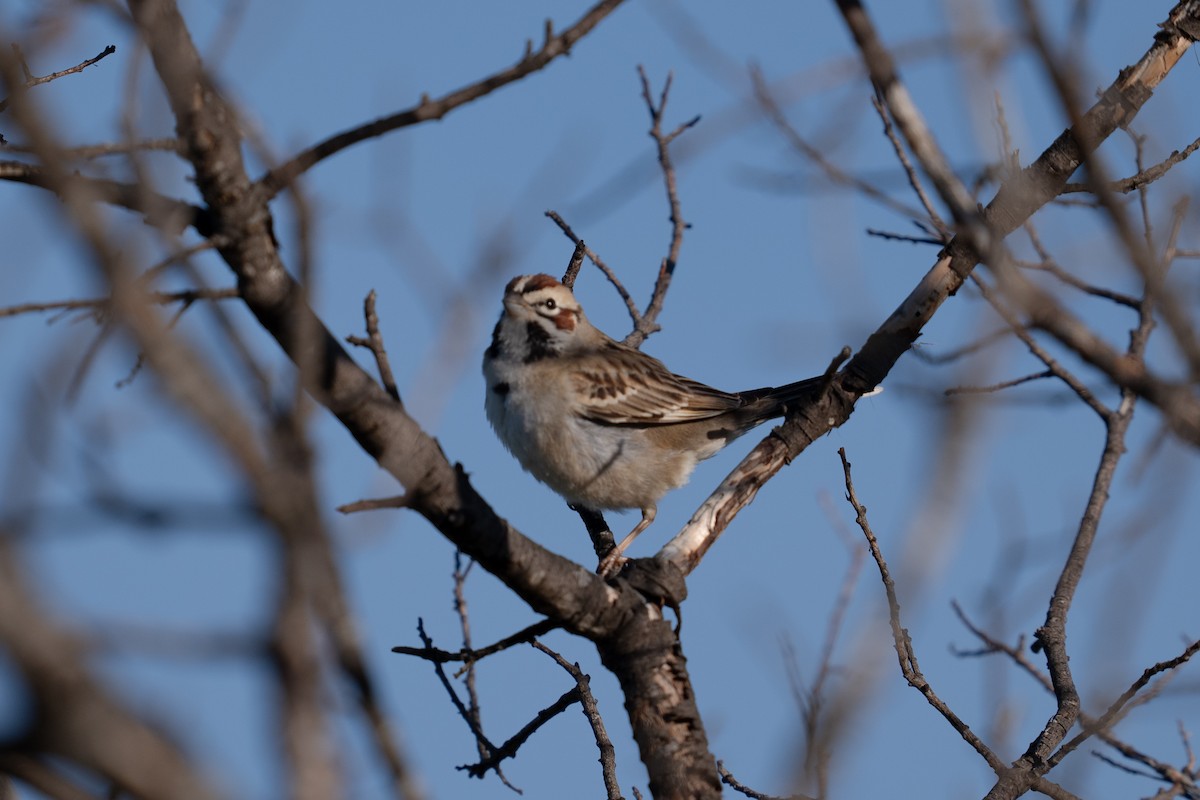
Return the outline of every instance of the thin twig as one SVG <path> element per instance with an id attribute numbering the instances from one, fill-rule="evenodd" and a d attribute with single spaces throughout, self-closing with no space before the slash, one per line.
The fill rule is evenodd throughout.
<path id="1" fill-rule="evenodd" d="M 550 705 L 538 712 L 533 719 L 499 747 L 489 747 L 490 755 L 479 763 L 471 765 L 461 765 L 456 768 L 465 771 L 472 777 L 482 778 L 488 770 L 495 770 L 499 773 L 499 765 L 503 760 L 514 757 L 522 745 L 543 725 L 563 712 L 573 704 L 581 700 L 579 687 L 573 687 Z"/>
<path id="2" fill-rule="evenodd" d="M 793 149 L 820 169 L 833 184 L 852 188 L 869 198 L 905 217 L 916 218 L 920 216 L 919 210 L 896 199 L 874 185 L 847 172 L 826 157 L 820 150 L 805 139 L 792 125 L 775 99 L 760 68 L 756 66 L 750 69 L 750 76 L 754 88 L 755 100 Z"/>
<path id="3" fill-rule="evenodd" d="M 974 341 L 962 346 L 947 351 L 943 353 L 931 353 L 928 349 L 920 347 L 913 347 L 912 356 L 925 363 L 935 365 L 939 365 L 953 362 L 974 354 L 998 342 L 1008 338 L 1012 335 L 1012 327 L 1006 326 L 995 330 L 981 336 Z"/>
<path id="4" fill-rule="evenodd" d="M 151 191 L 148 186 L 74 174 L 70 178 L 71 186 L 82 186 L 91 195 L 90 199 L 124 208 L 141 214 L 147 223 L 168 232 L 179 233 L 191 225 L 200 236 L 209 237 L 217 233 L 211 210 Z M 0 180 L 6 180 L 47 189 L 62 198 L 64 190 L 56 175 L 63 160 L 55 154 L 58 161 L 53 169 L 45 165 L 15 161 L 0 161 Z"/>
<path id="5" fill-rule="evenodd" d="M 545 215 L 557 224 L 560 229 L 577 247 L 582 246 L 589 260 L 604 274 L 606 278 L 614 287 L 623 301 L 631 317 L 635 329 L 640 323 L 642 315 L 631 295 L 612 269 L 589 247 L 577 236 L 568 223 L 554 210 L 546 210 Z"/>
<path id="6" fill-rule="evenodd" d="M 180 140 L 173 138 L 158 138 L 133 141 L 107 143 L 64 148 L 61 155 L 68 160 L 81 160 L 88 161 L 107 156 L 120 155 L 150 151 L 163 151 L 180 152 Z M 4 146 L 7 152 L 20 153 L 37 153 L 36 148 L 22 144 L 15 143 Z"/>
<path id="7" fill-rule="evenodd" d="M 815 800 L 805 795 L 793 794 L 786 798 L 769 795 L 758 792 L 740 783 L 724 765 L 723 760 L 717 760 L 717 769 L 722 781 L 736 791 L 754 800 Z"/>
<path id="8" fill-rule="evenodd" d="M 672 74 L 668 74 L 656 103 L 651 93 L 649 80 L 643 67 L 639 65 L 638 72 L 642 88 L 642 95 L 650 115 L 652 124 L 650 134 L 655 141 L 658 159 L 661 169 L 668 202 L 671 236 L 667 255 L 661 262 L 650 301 L 634 330 L 624 339 L 625 343 L 633 347 L 639 347 L 649 335 L 661 329 L 656 322 L 665 302 L 666 295 L 677 264 L 684 233 L 689 226 L 683 219 L 677 190 L 675 170 L 670 153 L 670 145 L 679 135 L 699 122 L 699 115 L 682 123 L 669 133 L 663 133 L 662 122 L 672 82 Z"/>
<path id="9" fill-rule="evenodd" d="M 203 252 L 219 248 L 226 243 L 226 236 L 216 235 L 207 238 L 195 244 L 176 250 L 144 270 L 138 277 L 139 285 L 148 286 L 172 266 L 179 264 L 187 265 L 192 257 Z"/>
<path id="10" fill-rule="evenodd" d="M 1014 264 L 1026 270 L 1047 272 L 1065 284 L 1089 295 L 1109 300 L 1128 307 L 1136 308 L 1140 301 L 1136 298 L 1130 295 L 1094 285 L 1081 280 L 1061 267 L 1052 259 L 1046 258 L 1040 262 L 1033 262 L 1021 260 L 1014 260 Z"/>
<path id="11" fill-rule="evenodd" d="M 468 709 L 462 702 L 442 667 L 441 662 L 435 659 L 425 659 L 433 664 L 436 673 L 456 709 L 465 722 L 478 743 L 490 753 L 496 752 L 496 748 L 487 738 Z M 427 651 L 434 651 L 432 640 L 425 632 L 423 619 L 418 618 L 418 634 L 424 644 Z"/>
<path id="12" fill-rule="evenodd" d="M 555 36 L 548 21 L 542 46 L 535 51 L 530 40 L 520 60 L 511 66 L 436 99 L 423 95 L 416 106 L 339 133 L 302 151 L 288 161 L 264 174 L 257 182 L 269 199 L 285 188 L 306 171 L 327 158 L 350 146 L 401 128 L 439 119 L 456 109 L 543 68 L 554 60 L 569 53 L 572 46 L 619 6 L 623 0 L 600 0 L 572 25 Z"/>
<path id="13" fill-rule="evenodd" d="M 1104 186 L 1107 191 L 1123 194 L 1142 189 L 1166 175 L 1172 168 L 1186 159 L 1200 147 L 1200 137 L 1181 150 L 1175 150 L 1165 159 L 1157 164 L 1139 171 L 1128 178 L 1111 181 Z M 1095 193 L 1094 183 L 1067 183 L 1061 193 Z"/>
<path id="14" fill-rule="evenodd" d="M 579 692 L 583 712 L 592 729 L 596 744 L 600 752 L 600 761 L 608 800 L 623 800 L 617 780 L 615 749 L 608 735 L 595 698 L 590 689 L 590 676 L 582 672 L 578 664 L 569 662 L 559 654 L 536 640 L 530 644 L 549 656 L 574 678 Z"/>
<path id="15" fill-rule="evenodd" d="M 1141 210 L 1142 216 L 1143 239 L 1149 252 L 1154 252 L 1155 248 L 1151 215 L 1150 210 L 1148 185 L 1144 184 L 1137 187 L 1139 205 Z M 1146 137 L 1138 134 L 1130 128 L 1126 128 L 1125 132 L 1133 141 L 1135 149 L 1135 165 L 1140 173 L 1144 171 Z"/>
<path id="16" fill-rule="evenodd" d="M 390 396 L 396 401 L 400 402 L 399 392 L 391 369 L 384 342 L 379 329 L 379 322 L 376 310 L 376 292 L 372 288 L 364 300 L 364 315 L 367 334 L 366 338 L 351 335 L 346 337 L 346 341 L 351 344 L 369 349 L 374 356 L 383 386 Z"/>
<path id="17" fill-rule="evenodd" d="M 945 240 L 924 236 L 897 233 L 873 228 L 867 228 L 866 233 L 870 236 L 888 241 L 896 241 L 916 244 L 940 246 L 945 244 Z"/>
<path id="18" fill-rule="evenodd" d="M 390 508 L 409 508 L 412 500 L 406 494 L 384 498 L 366 499 L 335 507 L 338 512 L 346 514 Z"/>
<path id="19" fill-rule="evenodd" d="M 894 644 L 902 674 L 908 683 L 922 694 L 933 708 L 941 714 L 972 748 L 983 757 L 994 771 L 999 775 L 1008 767 L 938 696 L 920 670 L 909 633 L 901 624 L 900 606 L 896 593 L 895 585 L 877 540 L 867 519 L 867 509 L 860 502 L 855 491 L 851 475 L 851 466 L 843 447 L 838 452 L 842 463 L 848 500 L 856 513 L 856 521 L 867 540 L 870 551 L 879 569 L 889 608 L 889 619 L 893 634 Z"/>
<path id="20" fill-rule="evenodd" d="M 67 75 L 78 73 L 108 56 L 116 52 L 116 45 L 109 45 L 97 55 L 91 58 L 87 59 L 72 67 L 40 77 L 36 77 L 31 74 L 18 46 L 13 43 L 13 49 L 20 62 L 22 69 L 25 74 L 25 80 L 22 90 L 26 90 L 33 87 L 47 83 Z M 0 99 L 0 113 L 6 110 L 11 98 Z"/>
<path id="21" fill-rule="evenodd" d="M 1051 369 L 1031 374 L 991 385 L 978 387 L 974 386 L 952 387 L 943 391 L 946 397 L 965 394 L 973 394 L 992 393 L 1037 380 L 1056 377 L 1055 373 Z"/>
<path id="22" fill-rule="evenodd" d="M 469 558 L 464 568 L 462 551 L 456 550 L 454 558 L 453 583 L 454 609 L 459 618 L 462 638 L 462 649 L 468 652 L 472 651 L 471 638 L 471 630 L 468 607 L 465 594 L 465 583 L 474 561 Z M 468 694 L 468 710 L 477 728 L 482 729 L 481 710 L 476 684 L 475 660 L 466 662 L 464 684 Z M 481 760 L 486 759 L 490 755 L 481 742 L 477 741 L 478 754 Z M 459 677 L 464 673 L 460 671 L 455 677 Z"/>
<path id="23" fill-rule="evenodd" d="M 1085 723 L 1081 731 L 1069 741 L 1061 746 L 1051 759 L 1052 765 L 1059 763 L 1062 759 L 1090 737 L 1098 732 L 1108 730 L 1119 718 L 1126 707 L 1152 679 L 1161 674 L 1172 671 L 1190 660 L 1200 649 L 1200 638 L 1189 644 L 1180 654 L 1171 659 L 1159 662 L 1147 668 L 1143 672 L 1105 711 L 1099 718 Z"/>
<path id="24" fill-rule="evenodd" d="M 18 316 L 23 314 L 70 310 L 89 309 L 107 312 L 112 303 L 112 298 L 97 298 L 26 303 L 0 308 L 0 318 Z M 190 289 L 167 292 L 151 292 L 146 294 L 147 301 L 161 305 L 180 303 L 186 307 L 199 300 L 219 300 L 236 299 L 241 295 L 236 287 L 216 289 Z"/>
<path id="25" fill-rule="evenodd" d="M 957 602 L 952 602 L 951 607 L 965 627 L 985 645 L 980 651 L 959 652 L 960 656 L 984 655 L 991 653 L 1003 654 L 1041 685 L 1044 690 L 1052 694 L 1054 690 L 1051 680 L 1026 654 L 1027 650 L 1023 635 L 1014 646 L 1004 642 L 985 632 L 971 620 Z M 1137 761 L 1156 771 L 1158 775 L 1151 776 L 1186 787 L 1195 783 L 1193 755 L 1187 747 L 1188 766 L 1179 770 L 1139 751 L 1135 748 L 1113 736 L 1109 731 L 1096 725 L 1097 720 L 1086 713 L 1081 711 L 1080 720 L 1085 729 L 1092 729 L 1095 735 L 1129 759 Z M 1115 719 L 1109 721 L 1108 728 L 1114 723 Z M 1097 755 L 1110 763 L 1114 763 Z"/>
<path id="26" fill-rule="evenodd" d="M 1096 151 L 1086 150 L 1083 161 L 1094 195 L 1111 223 L 1111 229 L 1146 285 L 1146 298 L 1154 304 L 1183 355 L 1193 377 L 1200 377 L 1200 342 L 1192 317 L 1165 283 L 1166 270 L 1154 255 L 1154 248 L 1149 243 L 1149 226 L 1145 225 L 1141 237 L 1113 192 L 1107 190 L 1107 167 Z M 1076 101 L 1082 80 L 1073 65 L 1056 56 L 1040 18 L 1031 0 L 1021 0 L 1020 7 L 1028 29 L 1029 39 L 1057 93 L 1062 107 L 1075 126 L 1082 120 L 1085 114 Z M 1143 214 L 1149 214 L 1143 198 Z"/>
<path id="27" fill-rule="evenodd" d="M 972 273 L 971 279 L 992 307 L 1010 327 L 1011 332 L 1024 343 L 1029 352 L 1041 361 L 1051 373 L 1065 384 L 1090 408 L 1102 419 L 1107 419 L 1112 411 L 1099 401 L 1088 387 L 1039 344 L 1027 327 L 1021 323 L 996 294 L 993 289 L 976 274 Z"/>
<path id="28" fill-rule="evenodd" d="M 817 673 L 809 686 L 805 687 L 801 678 L 794 647 L 789 638 L 784 640 L 784 658 L 792 691 L 801 712 L 804 735 L 803 773 L 815 779 L 816 794 L 823 797 L 828 795 L 829 765 L 832 754 L 832 730 L 836 721 L 827 720 L 824 714 L 826 685 L 835 670 L 833 659 L 836 643 L 842 631 L 865 558 L 865 553 L 835 511 L 829 497 L 822 492 L 820 500 L 835 532 L 847 548 L 850 558 L 834 604 L 829 614 Z"/>
<path id="29" fill-rule="evenodd" d="M 892 118 L 878 91 L 872 98 L 872 104 L 881 120 L 885 136 L 893 146 L 893 150 L 905 173 L 907 180 L 925 211 L 929 221 L 942 236 L 942 245 L 950 240 L 950 230 L 935 208 L 922 183 L 892 123 Z"/>
<path id="30" fill-rule="evenodd" d="M 452 652 L 430 647 L 418 648 L 395 646 L 391 651 L 400 654 L 414 656 L 436 662 L 469 662 L 478 661 L 493 654 L 510 648 L 516 645 L 531 642 L 536 638 L 560 627 L 560 623 L 548 619 L 544 619 L 493 644 L 476 650 Z"/>

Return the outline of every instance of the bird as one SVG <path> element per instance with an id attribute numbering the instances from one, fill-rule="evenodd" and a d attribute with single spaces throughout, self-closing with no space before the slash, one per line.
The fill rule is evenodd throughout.
<path id="1" fill-rule="evenodd" d="M 500 440 L 523 468 L 574 506 L 593 511 L 639 509 L 642 518 L 627 536 L 603 557 L 596 572 L 609 575 L 626 562 L 623 552 L 655 520 L 658 501 L 668 492 L 685 484 L 699 461 L 709 458 L 735 439 L 768 420 L 784 416 L 789 406 L 811 394 L 825 379 L 812 378 L 781 386 L 734 392 L 722 391 L 672 372 L 660 360 L 608 336 L 590 322 L 571 289 L 547 273 L 513 277 L 504 290 L 503 309 L 483 358 L 486 416 Z"/>

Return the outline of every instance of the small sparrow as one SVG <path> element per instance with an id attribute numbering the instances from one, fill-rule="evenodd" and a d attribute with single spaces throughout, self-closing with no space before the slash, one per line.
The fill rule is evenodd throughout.
<path id="1" fill-rule="evenodd" d="M 780 387 L 728 393 L 672 373 L 660 360 L 612 339 L 590 323 L 571 290 L 547 274 L 518 276 L 508 283 L 502 300 L 504 308 L 483 359 L 487 416 L 501 441 L 525 469 L 573 505 L 595 510 L 639 509 L 643 517 L 621 543 L 602 559 L 598 572 L 608 574 L 625 560 L 621 553 L 654 521 L 658 499 L 686 483 L 697 463 L 766 420 L 783 416 L 788 405 L 812 393 L 824 379 L 814 378 Z"/>

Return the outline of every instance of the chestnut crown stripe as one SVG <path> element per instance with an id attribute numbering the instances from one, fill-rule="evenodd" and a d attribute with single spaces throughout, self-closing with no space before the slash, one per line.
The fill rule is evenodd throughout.
<path id="1" fill-rule="evenodd" d="M 525 294 L 561 285 L 559 281 L 548 274 L 540 273 L 528 277 L 520 291 Z M 522 278 L 518 277 L 513 279 L 509 284 L 506 291 L 511 292 L 515 291 Z"/>

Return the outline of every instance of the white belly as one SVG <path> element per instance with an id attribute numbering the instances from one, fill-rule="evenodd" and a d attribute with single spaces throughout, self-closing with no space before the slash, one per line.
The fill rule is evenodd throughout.
<path id="1" fill-rule="evenodd" d="M 486 407 L 488 418 L 500 438 L 524 468 L 571 503 L 598 509 L 643 508 L 654 503 L 666 492 L 685 483 L 696 463 L 695 456 L 675 451 L 665 452 L 651 446 L 644 428 L 600 425 L 561 410 L 570 407 L 567 398 L 553 394 L 561 388 L 539 384 L 536 396 L 518 380 L 503 381 L 506 376 L 489 374 Z M 505 395 L 494 391 L 495 385 L 502 382 L 510 387 Z"/>

